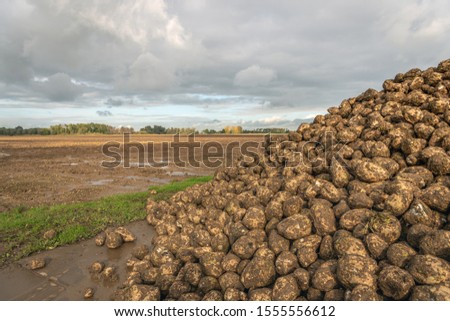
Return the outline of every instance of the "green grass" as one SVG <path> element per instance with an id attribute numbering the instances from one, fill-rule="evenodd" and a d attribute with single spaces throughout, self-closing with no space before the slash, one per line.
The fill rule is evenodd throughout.
<path id="1" fill-rule="evenodd" d="M 185 189 L 195 184 L 200 184 L 208 182 L 212 180 L 212 176 L 202 176 L 200 177 L 194 177 L 164 185 L 150 187 L 149 190 L 154 190 L 158 193 L 152 196 L 152 198 L 157 201 L 168 199 L 168 198 L 177 192 Z"/>
<path id="2" fill-rule="evenodd" d="M 176 181 L 160 186 L 152 186 L 148 190 L 155 190 L 157 194 L 151 195 L 147 192 L 142 192 L 112 196 L 93 201 L 29 208 L 19 207 L 12 210 L 0 213 L 0 267 L 8 262 L 22 258 L 34 252 L 44 250 L 71 243 L 94 236 L 108 226 L 122 225 L 146 217 L 145 206 L 149 196 L 158 201 L 167 199 L 175 193 L 195 184 L 204 183 L 212 180 L 211 175 L 203 177 L 194 177 L 180 181 Z M 45 240 L 42 234 L 53 228 L 57 233 L 56 237 L 50 240 Z"/>

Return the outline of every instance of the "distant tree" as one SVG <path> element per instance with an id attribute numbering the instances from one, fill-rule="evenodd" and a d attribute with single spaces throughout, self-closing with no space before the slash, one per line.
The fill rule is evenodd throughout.
<path id="1" fill-rule="evenodd" d="M 204 129 L 202 132 L 202 134 L 217 134 L 218 132 L 216 130 L 212 129 Z"/>
<path id="2" fill-rule="evenodd" d="M 38 130 L 38 134 L 41 135 L 50 135 L 51 133 L 50 129 L 46 128 L 39 128 Z"/>
<path id="3" fill-rule="evenodd" d="M 166 133 L 166 128 L 162 126 L 158 125 L 153 125 L 155 126 L 146 126 L 139 131 L 144 132 L 150 134 L 162 134 Z"/>
<path id="4" fill-rule="evenodd" d="M 23 127 L 19 126 L 18 125 L 15 129 L 15 133 L 13 134 L 18 135 L 22 135 L 23 133 Z"/>
<path id="5" fill-rule="evenodd" d="M 172 127 L 167 129 L 166 129 L 165 133 L 168 134 L 181 134 L 185 135 L 194 133 L 198 133 L 198 131 L 194 128 L 180 128 Z"/>
<path id="6" fill-rule="evenodd" d="M 158 125 L 154 125 L 154 133 L 157 134 L 164 134 L 166 132 L 166 128 L 162 126 Z"/>
<path id="7" fill-rule="evenodd" d="M 134 133 L 134 128 L 130 126 L 120 126 L 115 129 L 116 134 L 117 133 L 121 133 L 119 134 L 126 133 Z"/>
<path id="8" fill-rule="evenodd" d="M 227 134 L 239 134 L 243 132 L 243 130 L 241 126 L 227 126 L 224 128 L 224 132 Z"/>

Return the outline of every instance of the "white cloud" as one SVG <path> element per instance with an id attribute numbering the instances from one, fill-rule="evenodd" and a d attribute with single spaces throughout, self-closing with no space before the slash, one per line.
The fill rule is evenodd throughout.
<path id="1" fill-rule="evenodd" d="M 265 86 L 269 84 L 273 80 L 277 78 L 277 74 L 274 70 L 267 68 L 263 68 L 258 65 L 253 65 L 249 67 L 240 71 L 235 75 L 234 80 L 234 85 L 238 86 L 247 87 Z"/>
<path id="2" fill-rule="evenodd" d="M 260 122 L 267 124 L 272 124 L 280 122 L 282 119 L 281 117 L 277 116 L 274 116 L 266 118 L 260 120 Z"/>
<path id="3" fill-rule="evenodd" d="M 380 21 L 388 40 L 392 42 L 397 47 L 414 45 L 410 42 L 424 41 L 433 43 L 434 42 L 444 40 L 450 27 L 450 23 L 447 18 L 448 14 L 448 3 L 444 0 L 437 0 L 433 1 L 424 1 L 412 2 L 407 5 L 399 3 L 395 3 L 393 8 L 397 14 L 387 14 L 386 8 L 381 17 Z M 437 10 L 440 6 L 443 10 L 441 11 Z"/>
<path id="4" fill-rule="evenodd" d="M 130 39 L 136 43 L 146 46 L 152 39 L 165 37 L 164 29 L 166 24 L 170 23 L 170 18 L 167 13 L 166 5 L 163 0 L 141 0 L 112 2 L 101 0 L 84 0 L 73 3 L 69 1 L 63 10 L 71 10 L 76 18 L 83 20 L 112 35 L 116 36 L 125 41 Z"/>
<path id="5" fill-rule="evenodd" d="M 187 35 L 184 30 L 177 17 L 173 17 L 167 22 L 166 29 L 166 37 L 169 42 L 170 43 L 175 46 L 180 47 L 184 47 L 189 39 L 190 39 L 190 35 Z"/>

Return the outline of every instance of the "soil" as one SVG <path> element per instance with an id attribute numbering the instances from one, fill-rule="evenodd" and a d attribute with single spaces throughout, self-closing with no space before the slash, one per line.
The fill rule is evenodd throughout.
<path id="1" fill-rule="evenodd" d="M 95 292 L 92 300 L 110 300 L 117 286 L 126 280 L 126 261 L 130 258 L 133 247 L 143 244 L 150 244 L 154 234 L 153 229 L 144 221 L 136 221 L 126 227 L 137 236 L 137 241 L 130 243 L 126 243 L 116 249 L 109 249 L 105 246 L 100 247 L 96 245 L 94 239 L 86 240 L 73 245 L 65 246 L 33 255 L 0 270 L 0 301 L 11 300 L 37 301 L 50 300 L 83 300 L 84 292 L 87 288 L 92 288 Z M 105 282 L 92 277 L 88 269 L 94 261 L 105 262 L 109 266 L 114 266 L 118 277 L 115 281 Z M 30 260 L 44 258 L 47 264 L 44 268 L 32 271 L 25 267 Z"/>
<path id="2" fill-rule="evenodd" d="M 125 169 L 123 165 L 113 168 L 106 168 L 101 165 L 103 161 L 113 160 L 102 153 L 102 145 L 108 142 L 123 143 L 123 135 L 82 135 L 76 136 L 18 136 L 12 137 L 0 136 L 0 212 L 20 206 L 27 207 L 52 204 L 68 203 L 98 199 L 105 196 L 133 192 L 144 191 L 151 185 L 159 185 L 175 180 L 180 180 L 188 176 L 212 175 L 216 168 L 209 168 L 202 164 L 198 167 L 177 167 L 173 162 L 173 155 L 169 155 L 169 165 L 161 168 L 152 167 L 146 158 L 143 164 L 138 156 L 137 148 L 131 148 L 130 167 Z M 251 141 L 261 142 L 264 136 L 258 135 L 238 135 L 234 136 L 226 135 L 202 135 L 195 137 L 195 141 L 203 145 L 207 142 L 214 141 L 218 142 L 224 149 L 227 144 L 236 141 L 240 143 Z M 161 147 L 160 143 L 173 141 L 173 135 L 131 135 L 130 141 L 143 143 L 154 142 L 154 152 L 153 157 L 157 160 L 161 160 Z M 196 160 L 204 160 L 206 155 L 203 149 L 197 147 L 195 155 Z M 186 160 L 186 149 L 182 149 L 180 159 Z M 180 136 L 180 143 L 188 140 L 187 136 Z M 227 154 L 228 159 L 232 156 Z"/>
<path id="3" fill-rule="evenodd" d="M 102 145 L 108 142 L 123 142 L 123 135 L 86 135 L 84 136 L 33 136 L 11 137 L 0 136 L 0 213 L 19 206 L 29 207 L 94 200 L 107 196 L 126 193 L 144 191 L 151 185 L 159 185 L 190 176 L 212 175 L 217 168 L 209 168 L 202 164 L 198 167 L 189 166 L 177 167 L 173 162 L 173 155 L 169 155 L 169 165 L 158 169 L 151 166 L 147 160 L 142 164 L 135 149 L 131 149 L 130 167 L 126 169 L 123 165 L 113 168 L 101 167 L 101 162 L 112 160 L 102 153 Z M 39 253 L 23 259 L 0 270 L 0 300 L 82 300 L 87 288 L 92 288 L 95 292 L 92 300 L 110 300 L 114 291 L 126 278 L 126 262 L 130 257 L 132 248 L 140 244 L 150 244 L 154 234 L 153 229 L 144 220 L 130 224 L 126 227 L 138 237 L 136 242 L 123 244 L 119 249 L 109 249 L 105 246 L 97 247 L 93 239 Z M 201 135 L 194 139 L 203 146 L 206 142 L 217 141 L 226 151 L 226 146 L 233 142 L 241 143 L 252 141 L 260 142 L 264 139 L 261 135 L 209 136 Z M 95 261 L 106 262 L 116 268 L 118 279 L 113 282 L 94 280 L 87 268 Z M 137 141 L 145 144 L 150 141 L 155 142 L 154 159 L 161 160 L 161 147 L 159 143 L 173 141 L 172 135 L 131 135 L 131 141 Z M 26 268 L 31 259 L 45 258 L 46 264 L 44 268 L 32 271 Z M 206 155 L 203 149 L 196 149 L 195 160 L 205 160 Z M 182 149 L 180 159 L 186 160 L 186 149 Z M 239 154 L 225 154 L 228 161 Z M 180 136 L 180 142 L 188 140 L 186 136 Z M 0 253 L 3 246 L 0 242 Z"/>

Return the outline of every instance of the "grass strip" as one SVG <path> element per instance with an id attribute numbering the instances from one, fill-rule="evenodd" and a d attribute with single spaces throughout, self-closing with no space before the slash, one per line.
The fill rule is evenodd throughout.
<path id="1" fill-rule="evenodd" d="M 92 237 L 109 226 L 123 225 L 133 221 L 144 219 L 146 215 L 145 206 L 149 197 L 159 201 L 169 199 L 172 195 L 193 185 L 207 182 L 211 180 L 213 176 L 201 176 L 173 182 L 158 186 L 151 186 L 148 190 L 155 190 L 156 194 L 149 195 L 148 191 L 127 194 L 123 194 L 106 197 L 93 201 L 45 206 L 30 208 L 19 207 L 12 210 L 0 213 L 0 267 L 11 261 L 17 260 L 38 251 L 50 249 L 63 245 L 69 244 Z M 53 229 L 56 233 L 56 237 L 47 241 L 42 235 L 47 231 Z"/>

